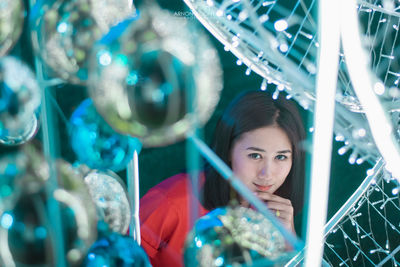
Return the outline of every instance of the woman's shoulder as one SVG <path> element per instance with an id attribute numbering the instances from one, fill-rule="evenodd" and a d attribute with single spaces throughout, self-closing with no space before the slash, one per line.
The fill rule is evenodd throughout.
<path id="1" fill-rule="evenodd" d="M 158 184 L 154 187 L 151 189 L 159 189 L 163 191 L 169 190 L 167 191 L 172 191 L 186 187 L 189 181 L 189 175 L 186 173 L 179 173 L 164 180 Z"/>
<path id="2" fill-rule="evenodd" d="M 156 194 L 159 198 L 163 198 L 171 202 L 179 201 L 183 198 L 186 198 L 191 192 L 191 182 L 188 173 L 180 173 L 166 179 L 155 186 L 148 191 L 144 197 L 146 197 L 146 195 L 150 195 L 155 196 Z M 203 174 L 200 174 L 200 180 L 202 181 Z"/>

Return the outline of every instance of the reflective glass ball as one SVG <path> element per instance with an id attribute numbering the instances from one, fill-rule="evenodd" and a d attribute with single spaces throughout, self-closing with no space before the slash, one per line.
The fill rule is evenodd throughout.
<path id="1" fill-rule="evenodd" d="M 25 171 L 18 173 L 14 183 L 20 190 L 12 206 L 8 205 L 1 217 L 0 230 L 0 236 L 6 238 L 2 244 L 3 253 L 10 255 L 17 266 L 43 265 L 54 266 L 55 243 L 64 241 L 65 255 L 69 264 L 75 266 L 80 263 L 91 245 L 97 239 L 97 220 L 95 208 L 85 184 L 82 175 L 67 162 L 60 160 L 56 162 L 58 185 L 53 194 L 55 202 L 50 202 L 46 193 L 50 174 L 48 166 L 40 152 L 29 143 L 23 147 L 23 153 L 28 159 Z M 56 202 L 59 207 L 62 233 L 63 231 L 63 239 L 53 231 L 57 211 L 54 205 Z"/>
<path id="2" fill-rule="evenodd" d="M 70 131 L 69 131 L 72 148 L 80 162 L 86 164 L 92 169 L 111 170 L 117 172 L 125 168 L 132 157 L 135 149 L 140 149 L 141 144 L 137 139 L 117 133 L 109 126 L 97 112 L 91 99 L 85 99 L 73 113 L 70 119 Z"/>
<path id="3" fill-rule="evenodd" d="M 116 131 L 140 138 L 144 146 L 151 147 L 167 145 L 183 139 L 185 135 L 197 122 L 197 115 L 201 124 L 207 121 L 219 100 L 219 95 L 222 88 L 222 72 L 217 53 L 205 35 L 193 26 L 189 20 L 177 17 L 154 5 L 143 5 L 139 18 L 127 25 L 126 29 L 121 32 L 121 27 L 112 28 L 109 33 L 97 44 L 92 55 L 88 84 L 90 94 L 99 112 Z"/>
<path id="4" fill-rule="evenodd" d="M 111 26 L 119 22 L 128 16 L 132 16 L 136 13 L 132 1 L 124 0 L 115 1 L 105 0 L 72 0 L 68 1 L 62 0 L 58 0 L 51 4 L 46 4 L 41 8 L 43 15 L 36 18 L 34 30 L 32 34 L 34 48 L 50 68 L 60 77 L 72 83 L 79 84 L 85 84 L 88 76 L 88 59 L 94 44 L 101 36 L 107 32 Z"/>
<path id="5" fill-rule="evenodd" d="M 100 266 L 105 267 L 117 267 L 121 266 L 128 267 L 149 267 L 151 266 L 147 255 L 143 249 L 139 246 L 133 238 L 115 233 L 112 233 L 107 236 L 96 241 L 90 249 L 87 255 L 83 266 L 88 267 L 96 267 Z"/>
<path id="6" fill-rule="evenodd" d="M 4 56 L 13 46 L 17 41 L 21 33 L 23 28 L 24 16 L 24 6 L 22 0 L 1 0 L 0 11 L 0 56 Z"/>
<path id="7" fill-rule="evenodd" d="M 14 57 L 7 56 L 0 59 L 0 143 L 7 145 L 17 145 L 22 144 L 32 139 L 35 135 L 39 127 L 38 117 L 38 113 L 41 99 L 39 86 L 34 74 L 30 67 L 20 60 Z"/>
<path id="8" fill-rule="evenodd" d="M 252 209 L 241 207 L 228 207 L 224 208 L 219 208 L 202 217 L 196 222 L 194 227 L 187 237 L 184 248 L 184 260 L 185 266 L 242 266 L 242 264 L 249 266 L 282 266 L 284 262 L 291 258 L 286 254 L 285 241 L 280 232 L 261 214 Z"/>
<path id="9" fill-rule="evenodd" d="M 127 190 L 126 189 L 124 183 L 118 175 L 110 171 L 102 171 L 94 170 L 85 175 L 84 180 L 89 190 L 89 192 L 97 208 L 98 219 L 107 223 L 111 231 L 126 234 L 130 223 L 131 213 Z"/>

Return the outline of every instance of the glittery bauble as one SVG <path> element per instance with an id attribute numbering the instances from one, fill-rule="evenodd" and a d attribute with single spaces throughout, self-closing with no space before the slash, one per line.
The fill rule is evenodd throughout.
<path id="1" fill-rule="evenodd" d="M 24 18 L 24 6 L 22 0 L 2 0 L 0 6 L 0 56 L 3 56 L 11 49 L 18 39 L 22 31 Z"/>
<path id="2" fill-rule="evenodd" d="M 45 184 L 49 182 L 49 168 L 40 153 L 30 145 L 25 145 L 22 152 L 28 157 L 28 163 L 24 172 L 16 178 L 16 184 L 21 190 L 13 206 L 6 209 L 0 217 L 8 219 L 0 225 L 0 236 L 2 241 L 2 253 L 10 255 L 17 266 L 46 265 L 55 266 L 54 252 L 55 254 L 54 242 L 61 242 L 60 238 L 52 233 L 50 223 L 54 214 L 54 206 L 50 209 L 50 203 L 47 198 Z M 84 183 L 83 178 L 70 164 L 59 160 L 56 164 L 58 186 L 53 195 L 60 208 L 62 230 L 64 234 L 64 245 L 66 258 L 70 266 L 78 265 L 86 254 L 87 250 L 96 239 L 97 233 L 96 229 L 97 221 L 95 207 Z"/>
<path id="3" fill-rule="evenodd" d="M 96 267 L 100 266 L 105 267 L 117 267 L 121 266 L 128 267 L 149 267 L 151 266 L 147 255 L 143 249 L 139 246 L 133 238 L 114 233 L 107 236 L 96 241 L 91 248 L 88 253 L 83 266 L 88 267 Z"/>
<path id="4" fill-rule="evenodd" d="M 115 1 L 105 0 L 58 0 L 50 6 L 46 4 L 41 8 L 44 15 L 36 18 L 34 30 L 32 36 L 34 48 L 46 63 L 54 71 L 63 79 L 67 80 L 72 83 L 81 84 L 85 84 L 88 76 L 88 59 L 94 44 L 99 38 L 109 30 L 109 27 L 130 16 L 134 15 L 135 11 L 132 1 L 124 0 Z"/>
<path id="5" fill-rule="evenodd" d="M 106 32 L 108 31 L 110 27 L 115 25 L 122 21 L 125 18 L 137 15 L 136 14 L 136 10 L 132 0 L 90 0 L 90 4 L 92 7 L 91 14 L 101 29 Z"/>
<path id="6" fill-rule="evenodd" d="M 97 169 L 119 171 L 125 168 L 128 163 L 131 159 L 134 151 L 141 144 L 137 139 L 117 133 L 109 126 L 97 112 L 93 104 L 91 99 L 85 99 L 74 112 L 70 119 L 70 136 L 72 148 L 81 163 L 88 165 L 91 169 Z"/>
<path id="7" fill-rule="evenodd" d="M 184 249 L 184 258 L 185 266 L 232 266 L 244 264 L 249 267 L 252 263 L 256 266 L 270 266 L 275 264 L 280 267 L 283 262 L 290 260 L 290 256 L 285 251 L 285 240 L 279 231 L 261 214 L 252 209 L 242 207 L 228 208 L 219 208 L 213 211 L 199 219 L 192 230 L 187 237 Z"/>
<path id="8" fill-rule="evenodd" d="M 38 109 L 40 105 L 40 89 L 33 72 L 27 65 L 17 58 L 7 56 L 0 59 L 0 143 L 8 145 L 18 145 L 26 142 L 33 138 L 37 132 L 39 125 L 37 117 Z"/>
<path id="9" fill-rule="evenodd" d="M 122 180 L 114 173 L 110 171 L 99 171 L 95 170 L 85 175 L 84 180 L 89 190 L 91 196 L 97 208 L 98 219 L 106 222 L 111 230 L 122 234 L 126 234 L 129 226 L 131 214 L 129 201 L 127 192 Z"/>
<path id="10" fill-rule="evenodd" d="M 141 140 L 144 146 L 158 146 L 167 145 L 182 139 L 187 132 L 192 128 L 198 114 L 199 124 L 206 122 L 209 118 L 219 100 L 219 96 L 222 85 L 222 72 L 216 51 L 203 33 L 198 31 L 191 21 L 174 16 L 167 11 L 153 5 L 144 5 L 139 18 L 128 25 L 112 28 L 108 35 L 104 36 L 95 49 L 91 63 L 91 70 L 89 76 L 89 92 L 98 110 L 112 127 L 117 131 L 137 137 Z M 188 99 L 193 102 L 192 108 L 188 108 Z"/>

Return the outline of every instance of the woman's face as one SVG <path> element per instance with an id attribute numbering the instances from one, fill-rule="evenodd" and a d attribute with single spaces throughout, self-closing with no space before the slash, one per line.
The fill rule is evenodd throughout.
<path id="1" fill-rule="evenodd" d="M 282 185 L 290 171 L 292 166 L 292 156 L 293 152 L 291 143 L 286 133 L 276 125 L 259 128 L 242 134 L 233 145 L 231 153 L 231 159 L 232 169 L 236 176 L 254 192 L 260 191 L 273 193 Z"/>

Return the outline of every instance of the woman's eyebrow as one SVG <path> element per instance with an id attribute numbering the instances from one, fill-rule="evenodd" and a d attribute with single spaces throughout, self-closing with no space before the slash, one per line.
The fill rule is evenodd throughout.
<path id="1" fill-rule="evenodd" d="M 247 147 L 246 150 L 252 150 L 262 152 L 266 152 L 264 149 L 256 147 Z"/>
<path id="2" fill-rule="evenodd" d="M 267 151 L 261 148 L 255 147 L 247 147 L 246 150 L 251 150 L 261 152 L 265 152 Z M 281 150 L 276 152 L 276 153 L 283 154 L 291 153 L 293 152 L 289 149 L 284 149 L 286 150 Z"/>
<path id="3" fill-rule="evenodd" d="M 292 153 L 293 152 L 289 149 L 285 150 L 277 151 L 277 153 L 282 154 L 288 153 Z"/>

